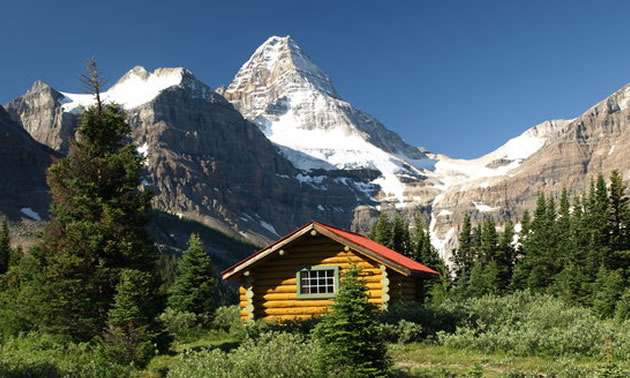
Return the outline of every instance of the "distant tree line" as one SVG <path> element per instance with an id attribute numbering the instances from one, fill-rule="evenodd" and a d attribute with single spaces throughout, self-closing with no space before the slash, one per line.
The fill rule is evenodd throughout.
<path id="1" fill-rule="evenodd" d="M 472 227 L 470 216 L 466 215 L 461 226 L 459 236 L 459 247 L 453 254 L 454 279 L 450 288 L 452 295 L 462 297 L 477 297 L 486 294 L 500 294 L 526 289 L 531 291 L 556 295 L 571 303 L 591 307 L 593 311 L 601 317 L 616 317 L 622 319 L 630 318 L 630 216 L 629 199 L 622 175 L 616 170 L 611 173 L 609 186 L 601 174 L 590 183 L 590 188 L 583 194 L 570 197 L 567 190 L 563 190 L 559 199 L 539 193 L 533 216 L 526 209 L 520 221 L 520 231 L 516 234 L 512 220 L 505 221 L 503 232 L 497 233 L 494 218 L 488 217 L 479 225 Z"/>
<path id="2" fill-rule="evenodd" d="M 420 215 L 415 217 L 413 227 L 398 214 L 392 216 L 382 213 L 367 235 L 372 239 L 442 273 L 441 280 L 427 281 L 429 302 L 440 302 L 447 298 L 461 299 L 489 294 L 501 295 L 520 290 L 556 295 L 571 304 L 590 307 L 600 318 L 615 317 L 622 320 L 630 318 L 630 200 L 620 172 L 615 170 L 611 173 L 608 185 L 602 174 L 590 182 L 590 188 L 583 193 L 570 196 L 567 190 L 563 190 L 559 198 L 539 192 L 534 213 L 524 210 L 516 231 L 514 221 L 507 219 L 499 232 L 494 218 L 488 217 L 474 227 L 469 213 L 465 214 L 458 237 L 459 246 L 452 254 L 450 264 L 445 264 L 431 243 L 430 236 Z"/>

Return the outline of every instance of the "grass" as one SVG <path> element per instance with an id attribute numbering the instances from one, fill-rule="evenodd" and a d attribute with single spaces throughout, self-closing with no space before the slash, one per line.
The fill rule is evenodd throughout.
<path id="1" fill-rule="evenodd" d="M 410 344 L 389 344 L 389 351 L 394 361 L 397 375 L 411 377 L 504 377 L 516 371 L 534 376 L 549 376 L 549 372 L 563 372 L 570 366 L 573 370 L 586 371 L 594 371 L 605 362 L 591 358 L 567 359 L 557 359 L 542 357 L 517 357 L 502 353 L 489 354 L 467 350 L 458 350 L 443 346 L 425 343 L 412 343 Z M 177 355 L 188 352 L 218 348 L 224 350 L 229 350 L 239 346 L 239 340 L 234 336 L 222 331 L 208 331 L 198 337 L 185 342 L 180 341 L 173 344 L 169 354 L 156 356 L 139 376 L 147 378 L 165 377 L 168 369 L 178 362 Z M 622 367 L 630 370 L 630 362 L 622 363 Z M 561 373 L 555 373 L 559 376 L 565 376 Z"/>
<path id="2" fill-rule="evenodd" d="M 177 341 L 172 344 L 168 354 L 161 355 L 154 357 L 146 368 L 140 375 L 141 377 L 150 378 L 164 377 L 170 367 L 177 363 L 177 355 L 184 353 L 217 348 L 226 351 L 230 350 L 238 346 L 240 342 L 235 336 L 223 331 L 209 330 L 196 337 L 186 341 Z"/>
<path id="3" fill-rule="evenodd" d="M 504 377 L 510 373 L 517 371 L 531 375 L 548 376 L 550 372 L 561 372 L 557 376 L 564 376 L 562 372 L 569 368 L 573 371 L 594 371 L 601 367 L 606 362 L 591 358 L 567 359 L 569 358 L 557 359 L 542 357 L 516 357 L 501 353 L 488 354 L 469 350 L 458 350 L 444 346 L 421 343 L 403 344 L 391 344 L 389 350 L 398 371 L 410 377 L 438 377 L 461 376 Z M 620 365 L 626 369 L 630 368 L 630 362 L 625 362 Z M 571 376 L 571 372 L 566 375 Z"/>

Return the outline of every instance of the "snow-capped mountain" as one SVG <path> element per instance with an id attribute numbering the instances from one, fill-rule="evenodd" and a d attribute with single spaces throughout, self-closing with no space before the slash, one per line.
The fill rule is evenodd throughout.
<path id="1" fill-rule="evenodd" d="M 151 72 L 141 66 L 137 66 L 129 71 L 110 88 L 101 94 L 102 101 L 120 104 L 124 109 L 129 110 L 149 102 L 159 95 L 163 90 L 175 86 L 187 88 L 194 97 L 201 98 L 208 97 L 212 91 L 209 87 L 196 79 L 192 73 L 183 67 L 171 68 L 159 68 Z M 63 111 L 80 114 L 82 109 L 91 105 L 95 102 L 93 94 L 80 94 L 64 92 L 59 92 L 64 96 L 61 100 Z"/>
<path id="2" fill-rule="evenodd" d="M 380 172 L 379 177 L 371 182 L 382 192 L 380 199 L 403 203 L 405 196 L 405 182 L 422 180 L 420 172 L 424 165 L 431 163 L 422 151 L 406 143 L 395 133 L 387 129 L 374 117 L 358 110 L 342 99 L 328 75 L 316 65 L 291 37 L 279 37 L 273 36 L 263 43 L 243 65 L 229 86 L 222 91 L 223 95 L 248 119 L 256 123 L 262 131 L 298 169 L 307 171 L 319 169 L 336 170 L 374 169 Z"/>
<path id="3" fill-rule="evenodd" d="M 126 112 L 136 140 L 148 157 L 144 184 L 155 192 L 154 205 L 167 212 L 198 220 L 226 232 L 260 243 L 275 239 L 312 219 L 316 219 L 360 232 L 367 232 L 380 211 L 397 212 L 408 217 L 420 210 L 429 226 L 433 242 L 447 259 L 457 243 L 458 228 L 466 212 L 479 221 L 491 215 L 500 223 L 509 217 L 516 220 L 524 208 L 533 208 L 537 192 L 558 193 L 564 186 L 577 193 L 587 185 L 589 176 L 616 168 L 630 179 L 630 162 L 626 153 L 630 148 L 630 84 L 572 120 L 547 121 L 535 126 L 484 156 L 472 160 L 457 159 L 411 146 L 369 114 L 359 111 L 341 97 L 327 74 L 289 37 L 271 37 L 244 63 L 229 86 L 214 91 L 183 68 L 160 68 L 152 72 L 136 66 L 101 95 L 104 100 L 119 103 Z M 37 141 L 65 154 L 82 108 L 93 103 L 93 96 L 58 91 L 42 82 L 36 82 L 28 92 L 7 104 L 4 118 L 15 127 L 21 126 Z M 13 207 L 13 213 L 32 218 L 31 207 Z M 0 183 L 15 181 L 0 177 Z M 42 184 L 43 176 L 33 181 Z"/>
<path id="4" fill-rule="evenodd" d="M 351 223 L 353 211 L 357 203 L 371 203 L 365 188 L 374 174 L 367 172 L 347 172 L 343 175 L 305 175 L 284 158 L 255 125 L 247 120 L 226 100 L 183 68 L 161 68 L 151 72 L 136 66 L 101 95 L 102 101 L 123 105 L 140 153 L 148 157 L 144 182 L 154 193 L 154 206 L 170 213 L 198 220 L 223 231 L 262 244 L 292 230 L 294 226 L 316 218 L 337 224 Z M 65 154 L 74 134 L 80 112 L 95 101 L 93 96 L 55 90 L 43 82 L 36 82 L 28 92 L 7 105 L 10 116 L 39 141 Z"/>

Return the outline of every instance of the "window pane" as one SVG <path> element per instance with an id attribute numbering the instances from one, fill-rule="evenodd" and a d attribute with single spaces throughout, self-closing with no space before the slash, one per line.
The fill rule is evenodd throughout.
<path id="1" fill-rule="evenodd" d="M 300 294 L 322 294 L 335 293 L 335 271 L 331 269 L 325 270 L 307 270 L 299 272 L 300 282 Z"/>

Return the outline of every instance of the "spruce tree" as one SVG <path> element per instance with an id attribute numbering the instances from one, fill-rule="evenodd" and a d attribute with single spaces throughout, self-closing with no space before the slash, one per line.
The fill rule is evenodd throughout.
<path id="1" fill-rule="evenodd" d="M 461 283 L 467 281 L 473 262 L 473 252 L 472 229 L 470 214 L 465 213 L 458 239 L 459 243 L 459 247 L 454 251 L 452 259 L 455 269 L 456 280 Z"/>
<path id="2" fill-rule="evenodd" d="M 130 128 L 119 106 L 101 103 L 99 92 L 102 84 L 93 62 L 88 65 L 89 72 L 85 80 L 92 85 L 97 102 L 81 115 L 77 131 L 78 139 L 72 142 L 70 155 L 55 162 L 49 169 L 48 182 L 52 197 L 51 212 L 53 216 L 44 231 L 39 244 L 31 253 L 37 263 L 30 287 L 36 288 L 29 295 L 34 322 L 40 329 L 71 336 L 79 340 L 87 340 L 101 333 L 106 324 L 109 310 L 113 303 L 122 270 L 130 269 L 153 274 L 156 251 L 146 230 L 151 193 L 139 191 L 143 158 L 136 151 L 136 145 L 129 140 Z M 157 286 L 150 291 L 150 295 L 155 295 Z"/>
<path id="3" fill-rule="evenodd" d="M 402 254 L 408 257 L 412 257 L 412 252 L 411 239 L 409 231 L 409 225 L 401 216 L 397 214 L 394 218 L 392 229 L 393 234 L 392 237 L 392 249 L 397 252 Z"/>
<path id="4" fill-rule="evenodd" d="M 178 274 L 169 297 L 168 303 L 171 308 L 177 311 L 194 313 L 198 315 L 210 315 L 214 312 L 216 289 L 216 278 L 213 264 L 200 239 L 198 234 L 192 234 L 188 243 L 189 247 L 183 254 L 178 263 Z"/>
<path id="5" fill-rule="evenodd" d="M 155 276 L 149 273 L 130 269 L 122 271 L 112 307 L 109 311 L 108 328 L 104 336 L 107 354 L 117 361 L 127 363 L 133 362 L 140 366 L 144 366 L 158 351 L 163 351 L 167 349 L 169 339 L 164 327 L 157 318 L 162 308 L 161 304 L 153 293 Z"/>
<path id="6" fill-rule="evenodd" d="M 483 263 L 487 264 L 491 261 L 498 261 L 500 258 L 500 253 L 497 247 L 498 243 L 498 235 L 496 231 L 496 223 L 492 217 L 487 217 L 484 222 L 482 228 L 481 240 L 480 245 L 480 258 Z"/>
<path id="7" fill-rule="evenodd" d="M 602 318 L 606 318 L 614 316 L 617 303 L 623 294 L 624 286 L 624 282 L 622 274 L 618 271 L 611 271 L 602 266 L 597 274 L 597 278 L 593 286 L 593 293 L 592 308 L 595 313 Z"/>
<path id="8" fill-rule="evenodd" d="M 366 377 L 385 376 L 391 362 L 387 355 L 387 347 L 380 333 L 379 318 L 380 314 L 376 306 L 368 301 L 367 288 L 364 281 L 359 278 L 360 269 L 351 267 L 343 271 L 342 278 L 338 293 L 331 307 L 332 313 L 326 314 L 316 328 L 314 332 L 315 339 L 321 346 L 318 358 L 318 363 L 323 376 Z"/>
<path id="9" fill-rule="evenodd" d="M 615 318 L 618 322 L 622 322 L 630 319 L 630 286 L 625 289 L 625 290 L 617 303 L 615 311 Z"/>
<path id="10" fill-rule="evenodd" d="M 613 251 L 612 255 L 607 258 L 605 262 L 610 269 L 630 269 L 630 254 L 626 251 L 630 250 L 630 200 L 625 192 L 627 188 L 623 181 L 623 177 L 618 170 L 613 170 L 610 177 L 609 198 L 610 202 L 609 227 L 611 231 L 610 238 L 610 247 Z"/>
<path id="11" fill-rule="evenodd" d="M 377 221 L 372 228 L 368 234 L 369 238 L 389 248 L 393 248 L 393 225 L 388 216 L 383 212 L 381 212 Z"/>
<path id="12" fill-rule="evenodd" d="M 506 291 L 510 285 L 516 258 L 516 252 L 513 245 L 514 235 L 514 226 L 512 221 L 509 218 L 504 225 L 504 230 L 500 237 L 498 245 L 497 264 L 497 268 L 498 274 L 497 278 L 498 282 L 498 287 L 500 291 Z"/>
<path id="13" fill-rule="evenodd" d="M 0 226 L 0 274 L 6 273 L 9 267 L 10 257 L 12 253 L 10 243 L 10 239 L 7 219 L 5 218 Z"/>

